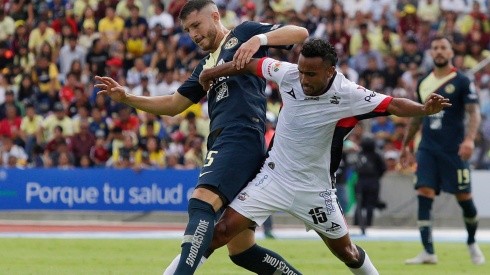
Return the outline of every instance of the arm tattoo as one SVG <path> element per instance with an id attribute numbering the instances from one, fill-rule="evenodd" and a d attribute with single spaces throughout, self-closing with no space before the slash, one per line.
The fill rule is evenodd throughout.
<path id="1" fill-rule="evenodd" d="M 478 104 L 465 104 L 465 109 L 469 119 L 466 125 L 466 138 L 469 138 L 474 141 L 478 131 L 480 124 L 481 120 L 481 116 L 479 106 Z"/>
<path id="2" fill-rule="evenodd" d="M 419 129 L 422 122 L 423 117 L 412 117 L 409 124 L 404 136 L 403 143 L 403 147 L 406 147 L 413 139 L 415 135 Z"/>

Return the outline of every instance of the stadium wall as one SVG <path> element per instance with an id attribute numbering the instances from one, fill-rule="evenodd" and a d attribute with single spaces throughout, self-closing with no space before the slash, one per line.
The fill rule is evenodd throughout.
<path id="1" fill-rule="evenodd" d="M 9 220 L 82 220 L 125 221 L 185 223 L 187 218 L 186 209 L 188 200 L 198 176 L 199 170 L 146 170 L 136 171 L 129 169 L 0 169 L 0 219 Z M 387 203 L 387 209 L 376 211 L 375 226 L 415 226 L 417 209 L 416 193 L 413 189 L 413 176 L 389 171 L 383 178 L 380 199 Z M 485 194 L 490 194 L 490 171 L 477 170 L 472 173 L 473 194 L 478 209 L 482 227 L 490 228 L 490 202 Z M 462 226 L 461 211 L 453 195 L 443 193 L 434 201 L 434 221 L 436 226 Z M 287 214 L 280 213 L 274 216 L 276 224 L 293 225 L 301 225 Z M 348 219 L 352 218 L 352 209 L 347 215 Z"/>

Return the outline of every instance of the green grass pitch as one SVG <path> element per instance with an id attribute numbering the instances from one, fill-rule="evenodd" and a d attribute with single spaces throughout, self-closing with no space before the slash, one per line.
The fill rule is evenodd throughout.
<path id="1" fill-rule="evenodd" d="M 144 239 L 47 239 L 4 238 L 0 240 L 0 274 L 71 274 L 133 274 L 137 275 L 152 274 L 162 274 L 163 269 L 174 257 L 180 249 L 180 240 Z M 403 264 L 404 259 L 414 256 L 420 252 L 422 246 L 416 242 L 382 242 L 367 241 L 356 243 L 366 250 L 381 274 L 414 274 L 419 275 L 428 274 L 432 275 L 436 274 L 490 274 L 490 263 L 482 266 L 474 266 L 470 260 L 465 243 L 436 243 L 435 247 L 439 258 L 439 264 L 426 266 L 407 266 Z M 259 244 L 276 251 L 282 255 L 304 274 L 350 274 L 347 268 L 335 258 L 319 240 L 282 240 L 259 240 Z M 236 267 L 228 258 L 226 248 L 216 251 L 204 266 L 197 270 L 197 274 L 251 274 L 246 271 Z M 486 256 L 490 258 L 490 243 L 480 245 Z"/>

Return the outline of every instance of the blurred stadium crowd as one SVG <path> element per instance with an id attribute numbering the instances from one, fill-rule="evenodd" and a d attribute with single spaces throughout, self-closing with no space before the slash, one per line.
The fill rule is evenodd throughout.
<path id="1" fill-rule="evenodd" d="M 139 95 L 154 96 L 173 93 L 190 74 L 200 58 L 206 56 L 182 29 L 177 17 L 186 0 L 118 0 L 0 0 L 0 107 L 1 165 L 7 167 L 92 167 L 193 169 L 202 165 L 209 125 L 205 100 L 176 117 L 157 116 L 135 110 L 97 95 L 92 83 L 95 75 L 109 75 L 127 87 L 128 92 Z M 305 0 L 217 0 L 223 24 L 230 29 L 243 21 L 254 20 L 266 23 L 285 23 L 306 26 L 311 36 L 325 38 L 336 47 L 339 57 L 338 69 L 353 81 L 377 92 L 414 99 L 417 79 L 430 70 L 432 62 L 427 52 L 432 37 L 439 32 L 450 38 L 455 51 L 454 65 L 460 70 L 470 72 L 480 97 L 482 117 L 490 119 L 490 64 L 474 73 L 475 66 L 490 56 L 490 41 L 489 0 L 423 0 L 419 1 L 401 0 Z M 377 146 L 383 153 L 389 169 L 394 169 L 407 120 L 395 117 L 382 117 L 361 123 L 349 138 L 346 148 L 352 152 L 358 151 L 361 138 L 367 134 L 375 137 Z M 476 169 L 490 168 L 490 120 L 484 119 L 472 163 Z M 281 101 L 276 84 L 269 83 L 266 91 L 268 95 L 268 113 L 267 138 L 272 136 Z M 271 57 L 296 63 L 301 48 L 295 47 L 292 51 L 270 50 Z"/>

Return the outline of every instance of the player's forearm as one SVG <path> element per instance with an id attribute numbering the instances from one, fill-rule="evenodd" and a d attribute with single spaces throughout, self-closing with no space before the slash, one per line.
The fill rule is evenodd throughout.
<path id="1" fill-rule="evenodd" d="M 233 66 L 233 62 L 227 62 L 212 68 L 207 69 L 202 72 L 200 78 L 207 80 L 212 80 L 221 77 L 236 75 L 247 73 L 257 74 L 257 69 L 258 59 L 252 59 L 249 63 L 245 65 L 245 67 L 241 69 L 237 69 Z"/>
<path id="2" fill-rule="evenodd" d="M 408 146 L 410 142 L 414 139 L 415 135 L 418 131 L 420 127 L 422 121 L 422 117 L 415 117 L 411 118 L 407 128 L 403 139 L 402 146 L 404 148 Z"/>
<path id="3" fill-rule="evenodd" d="M 122 102 L 134 108 L 150 113 L 157 115 L 166 115 L 173 116 L 179 114 L 193 103 L 187 99 L 187 104 L 185 101 L 186 98 L 177 93 L 173 95 L 155 96 L 156 97 L 136 96 L 128 93 L 126 99 Z M 176 97 L 181 97 L 181 99 Z"/>
<path id="4" fill-rule="evenodd" d="M 275 30 L 269 32 L 265 34 L 267 37 L 267 41 L 268 41 L 267 45 L 273 46 L 290 45 L 303 43 L 309 35 L 308 31 L 305 28 L 293 25 L 287 25 L 282 27 Z"/>
<path id="5" fill-rule="evenodd" d="M 466 128 L 466 134 L 465 139 L 469 139 L 473 141 L 475 140 L 481 121 L 481 117 L 479 108 L 478 104 L 467 104 L 465 107 L 467 113 L 469 118 L 468 121 Z"/>
<path id="6" fill-rule="evenodd" d="M 401 117 L 407 117 L 422 116 L 427 115 L 427 113 L 423 105 L 414 101 L 404 98 L 393 98 L 393 99 L 388 106 L 387 111 L 392 114 Z"/>

